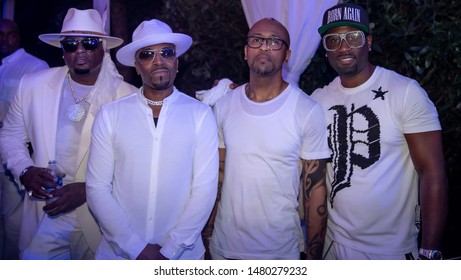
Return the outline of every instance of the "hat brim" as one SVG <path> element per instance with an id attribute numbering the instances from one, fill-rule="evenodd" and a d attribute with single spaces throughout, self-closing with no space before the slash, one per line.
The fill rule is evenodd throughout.
<path id="1" fill-rule="evenodd" d="M 135 60 L 135 55 L 138 50 L 145 47 L 153 45 L 160 44 L 169 43 L 175 45 L 176 49 L 176 56 L 178 57 L 184 53 L 189 49 L 192 44 L 192 38 L 187 35 L 179 33 L 166 33 L 164 34 L 156 34 L 133 42 L 128 44 L 117 51 L 116 56 L 117 60 L 122 64 L 128 66 L 134 66 Z"/>
<path id="2" fill-rule="evenodd" d="M 369 31 L 368 27 L 362 24 L 355 23 L 347 21 L 337 21 L 323 26 L 318 29 L 318 31 L 322 37 L 329 29 L 336 27 L 343 26 L 348 26 L 357 28 L 361 30 L 366 33 L 369 33 Z"/>
<path id="3" fill-rule="evenodd" d="M 120 38 L 103 35 L 90 34 L 86 33 L 56 33 L 52 34 L 43 34 L 38 36 L 40 40 L 50 45 L 61 48 L 61 44 L 60 41 L 64 38 L 69 36 L 76 37 L 96 37 L 101 38 L 106 40 L 107 44 L 107 49 L 111 49 L 121 45 L 123 43 L 123 39 Z"/>

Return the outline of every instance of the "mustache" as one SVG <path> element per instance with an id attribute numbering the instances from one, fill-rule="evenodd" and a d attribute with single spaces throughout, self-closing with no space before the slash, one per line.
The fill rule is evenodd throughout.
<path id="1" fill-rule="evenodd" d="M 262 53 L 257 55 L 256 54 L 255 59 L 260 57 L 269 58 L 267 59 L 272 60 L 272 56 L 268 55 L 270 54 L 264 53 Z"/>
<path id="2" fill-rule="evenodd" d="M 356 57 L 352 52 L 348 51 L 343 51 L 345 52 L 341 52 L 335 57 L 340 58 L 354 58 Z"/>
<path id="3" fill-rule="evenodd" d="M 169 68 L 162 66 L 158 67 L 155 67 L 150 70 L 150 73 L 152 73 L 159 70 L 163 70 L 170 71 Z"/>

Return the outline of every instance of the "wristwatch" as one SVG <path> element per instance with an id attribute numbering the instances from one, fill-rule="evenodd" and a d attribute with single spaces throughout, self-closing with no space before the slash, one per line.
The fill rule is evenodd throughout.
<path id="1" fill-rule="evenodd" d="M 22 178 L 29 169 L 33 167 L 34 166 L 30 166 L 26 167 L 20 174 L 19 177 L 18 177 L 21 184 L 22 184 Z"/>
<path id="2" fill-rule="evenodd" d="M 425 257 L 430 260 L 441 260 L 443 259 L 441 251 L 437 250 L 432 250 L 420 248 L 419 251 L 419 253 L 420 255 Z"/>

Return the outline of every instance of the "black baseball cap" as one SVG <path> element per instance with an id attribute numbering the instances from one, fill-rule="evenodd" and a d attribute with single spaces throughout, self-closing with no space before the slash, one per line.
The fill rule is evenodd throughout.
<path id="1" fill-rule="evenodd" d="M 365 33 L 369 33 L 369 23 L 368 16 L 364 8 L 358 5 L 349 3 L 343 3 L 334 6 L 326 10 L 324 14 L 323 19 L 322 26 L 318 30 L 319 34 L 323 36 L 329 29 L 340 26 L 349 26 L 357 28 L 365 32 Z"/>

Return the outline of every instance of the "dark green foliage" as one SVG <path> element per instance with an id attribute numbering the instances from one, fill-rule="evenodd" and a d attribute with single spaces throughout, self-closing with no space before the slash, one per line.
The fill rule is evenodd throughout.
<path id="1" fill-rule="evenodd" d="M 186 33 L 192 37 L 194 42 L 190 50 L 181 57 L 179 71 L 176 86 L 189 94 L 193 94 L 197 90 L 207 89 L 212 87 L 214 80 L 228 77 L 241 84 L 247 80 L 248 70 L 243 58 L 243 50 L 245 34 L 249 31 L 240 1 L 212 0 L 191 1 L 187 0 L 165 0 L 163 11 L 157 18 L 168 23 L 174 31 Z"/>

